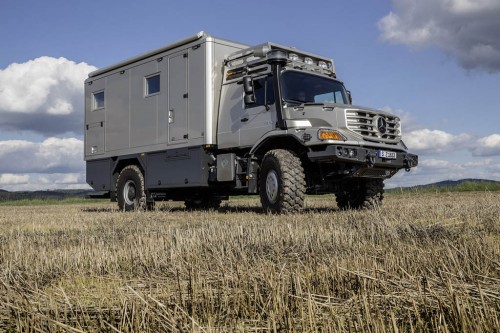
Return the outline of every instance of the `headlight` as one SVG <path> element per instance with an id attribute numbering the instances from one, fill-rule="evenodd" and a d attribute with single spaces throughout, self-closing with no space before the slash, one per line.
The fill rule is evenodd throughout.
<path id="1" fill-rule="evenodd" d="M 292 61 L 299 61 L 299 59 L 298 55 L 294 53 L 290 53 L 289 55 L 289 59 Z"/>

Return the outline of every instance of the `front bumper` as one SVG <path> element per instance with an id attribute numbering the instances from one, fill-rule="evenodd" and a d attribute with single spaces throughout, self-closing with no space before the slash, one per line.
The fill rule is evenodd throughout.
<path id="1" fill-rule="evenodd" d="M 404 168 L 407 171 L 418 165 L 418 156 L 400 150 L 382 149 L 383 151 L 396 153 L 396 157 L 393 159 L 381 157 L 379 153 L 380 149 L 346 145 L 328 145 L 324 151 L 314 151 L 308 152 L 309 161 L 321 163 L 334 163 L 344 165 L 344 173 L 351 176 L 388 178 L 392 176 L 399 170 Z"/>

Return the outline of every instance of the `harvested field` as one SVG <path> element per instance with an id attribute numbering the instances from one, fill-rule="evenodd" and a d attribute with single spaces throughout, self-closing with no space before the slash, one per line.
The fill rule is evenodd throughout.
<path id="1" fill-rule="evenodd" d="M 339 332 L 500 332 L 500 192 L 495 192 L 389 194 L 382 207 L 369 211 L 337 211 L 334 196 L 306 197 L 306 213 L 286 216 L 263 215 L 257 197 L 232 199 L 218 211 L 189 212 L 179 203 L 159 204 L 154 212 L 117 212 L 114 203 L 0 207 L 0 331 L 15 332 Z"/>

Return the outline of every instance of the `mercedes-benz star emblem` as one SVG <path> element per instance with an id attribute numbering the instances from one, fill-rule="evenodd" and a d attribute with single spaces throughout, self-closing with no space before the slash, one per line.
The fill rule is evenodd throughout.
<path id="1" fill-rule="evenodd" d="M 386 133 L 387 129 L 387 122 L 383 117 L 379 117 L 377 120 L 377 128 L 379 132 L 383 134 Z"/>

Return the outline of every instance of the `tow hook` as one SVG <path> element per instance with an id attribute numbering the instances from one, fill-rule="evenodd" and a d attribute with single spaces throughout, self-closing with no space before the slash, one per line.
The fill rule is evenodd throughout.
<path id="1" fill-rule="evenodd" d="M 404 162 L 405 171 L 408 172 L 412 169 L 410 168 L 413 167 L 413 160 L 412 160 L 407 157 L 405 157 Z"/>
<path id="2" fill-rule="evenodd" d="M 376 156 L 370 152 L 367 152 L 366 158 L 367 162 L 367 166 L 370 168 L 372 168 L 374 165 L 376 160 Z"/>

